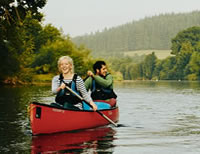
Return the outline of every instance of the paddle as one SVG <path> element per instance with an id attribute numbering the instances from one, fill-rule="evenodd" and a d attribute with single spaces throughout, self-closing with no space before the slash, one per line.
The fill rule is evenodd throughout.
<path id="1" fill-rule="evenodd" d="M 72 93 L 76 96 L 82 101 L 83 101 L 92 108 L 92 106 L 87 102 L 79 95 L 66 85 L 66 88 Z M 113 121 L 105 115 L 99 111 L 97 110 L 95 111 L 99 114 L 111 123 L 116 127 L 118 127 L 118 125 Z"/>
<path id="2" fill-rule="evenodd" d="M 85 76 L 87 77 L 83 79 L 84 83 L 90 76 Z"/>

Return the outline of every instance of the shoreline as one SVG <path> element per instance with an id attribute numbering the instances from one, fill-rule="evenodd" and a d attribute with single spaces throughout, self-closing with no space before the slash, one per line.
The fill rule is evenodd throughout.
<path id="1" fill-rule="evenodd" d="M 35 81 L 31 82 L 14 82 L 16 83 L 11 82 L 7 83 L 9 82 L 1 82 L 0 85 L 5 86 L 19 86 L 34 85 L 51 85 L 51 81 L 44 81 L 46 82 L 38 81 Z M 141 82 L 197 82 L 199 83 L 200 81 L 198 80 L 193 81 L 189 80 L 115 80 L 114 83 L 126 83 Z"/>

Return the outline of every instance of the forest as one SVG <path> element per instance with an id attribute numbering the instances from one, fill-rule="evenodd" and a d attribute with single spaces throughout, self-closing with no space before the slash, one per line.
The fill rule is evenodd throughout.
<path id="1" fill-rule="evenodd" d="M 106 28 L 101 32 L 97 31 L 97 32 L 81 36 L 76 37 L 71 40 L 77 44 L 84 44 L 93 51 L 93 55 L 97 56 L 103 52 L 108 53 L 114 52 L 115 53 L 138 50 L 143 50 L 148 49 L 146 50 L 157 49 L 161 50 L 164 49 L 171 49 L 171 39 L 176 36 L 177 33 L 181 31 L 190 27 L 196 26 L 200 26 L 200 11 L 194 11 L 189 13 L 181 13 L 173 14 L 175 13 L 162 14 L 155 16 L 150 17 L 146 17 L 137 21 L 133 21 L 119 26 L 110 28 Z"/>
<path id="2" fill-rule="evenodd" d="M 17 0 L 17 3 L 13 0 L 7 1 L 0 1 L 0 68 L 0 84 L 22 84 L 38 82 L 50 81 L 53 75 L 57 74 L 57 61 L 60 56 L 67 55 L 71 56 L 73 58 L 76 72 L 84 78 L 86 75 L 87 70 L 92 68 L 92 64 L 98 59 L 102 59 L 106 61 L 109 67 L 109 71 L 113 74 L 116 80 L 200 80 L 200 26 L 190 26 L 195 23 L 199 22 L 200 12 L 194 12 L 187 14 L 184 14 L 185 18 L 188 15 L 188 24 L 185 29 L 178 31 L 177 25 L 181 25 L 181 21 L 166 22 L 162 21 L 164 25 L 172 25 L 173 29 L 169 28 L 165 35 L 160 30 L 156 30 L 153 23 L 156 21 L 152 18 L 148 18 L 148 21 L 152 23 L 150 27 L 156 31 L 157 39 L 167 45 L 159 48 L 167 49 L 171 48 L 173 56 L 171 56 L 161 60 L 157 58 L 153 51 L 152 54 L 145 56 L 137 56 L 131 57 L 125 56 L 121 53 L 116 53 L 119 51 L 116 46 L 111 44 L 105 40 L 106 44 L 104 46 L 107 46 L 110 51 L 115 51 L 114 56 L 94 57 L 92 53 L 98 50 L 95 50 L 86 43 L 74 43 L 74 38 L 72 38 L 68 35 L 63 34 L 63 32 L 50 24 L 43 25 L 44 15 L 39 10 L 45 6 L 47 2 L 46 0 Z M 154 40 L 149 44 L 151 47 L 144 44 L 145 39 L 151 39 L 144 35 L 142 42 L 138 43 L 137 47 L 133 48 L 130 46 L 123 49 L 126 50 L 154 48 L 156 44 L 159 46 L 164 45 Z M 138 26 L 142 30 L 138 30 L 133 27 L 131 30 L 136 32 L 141 35 L 141 31 L 146 32 L 147 28 Z M 129 43 L 122 35 L 118 43 L 124 42 Z M 124 31 L 119 32 L 126 35 L 125 31 L 131 31 L 123 24 Z M 166 15 L 156 16 L 157 20 Z M 106 31 L 108 32 L 111 30 L 105 30 L 102 34 L 106 35 Z M 169 44 L 168 40 L 170 36 L 171 41 Z M 180 16 L 180 14 L 174 14 L 174 16 Z M 99 46 L 105 49 L 101 43 Z M 101 35 L 101 33 L 97 33 L 96 35 Z M 136 41 L 132 40 L 133 44 Z"/>
<path id="3" fill-rule="evenodd" d="M 112 66 L 113 70 L 121 72 L 123 76 L 123 79 L 128 80 L 185 80 L 200 80 L 200 26 L 198 27 L 192 27 L 182 31 L 177 34 L 172 40 L 171 53 L 173 55 L 161 60 L 157 58 L 154 52 L 146 56 L 140 56 L 139 58 L 136 56 L 132 58 L 128 57 L 121 58 L 120 57 L 110 57 L 109 60 L 113 65 Z"/>

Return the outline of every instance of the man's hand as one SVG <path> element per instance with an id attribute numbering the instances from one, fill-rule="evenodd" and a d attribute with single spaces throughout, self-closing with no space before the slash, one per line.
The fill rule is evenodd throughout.
<path id="1" fill-rule="evenodd" d="M 93 72 L 89 70 L 87 73 L 88 76 L 93 77 L 94 77 L 94 76 Z"/>

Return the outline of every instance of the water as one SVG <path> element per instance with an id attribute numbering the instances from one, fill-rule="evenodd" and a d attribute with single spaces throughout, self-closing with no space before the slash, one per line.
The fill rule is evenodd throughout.
<path id="1" fill-rule="evenodd" d="M 0 153 L 30 153 L 34 154 L 39 153 L 110 153 L 118 154 L 125 153 L 141 153 L 143 154 L 150 153 L 154 154 L 159 153 L 169 154 L 180 153 L 187 153 L 196 154 L 200 152 L 200 82 L 165 82 L 139 81 L 137 82 L 115 83 L 115 90 L 118 95 L 118 103 L 120 111 L 120 116 L 119 123 L 124 125 L 127 127 L 115 127 L 111 125 L 99 128 L 80 131 L 47 135 L 37 136 L 32 137 L 29 124 L 27 108 L 31 101 L 38 101 L 44 103 L 49 103 L 54 101 L 54 96 L 51 95 L 50 86 L 35 86 L 13 87 L 0 87 Z"/>

